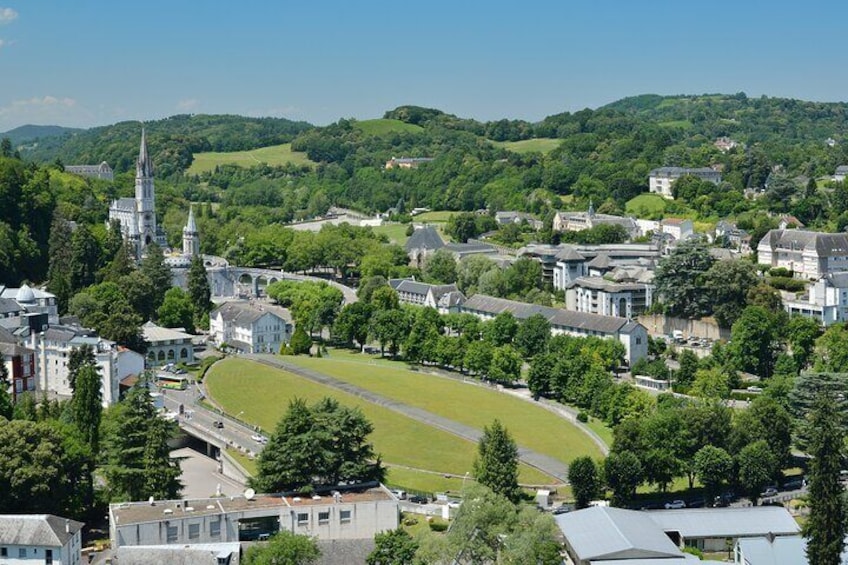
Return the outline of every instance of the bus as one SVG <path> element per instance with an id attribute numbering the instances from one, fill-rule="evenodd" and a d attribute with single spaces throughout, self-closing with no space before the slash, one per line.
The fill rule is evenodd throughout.
<path id="1" fill-rule="evenodd" d="M 188 383 L 188 379 L 184 375 L 165 374 L 159 373 L 157 376 L 157 383 L 160 388 L 176 390 L 186 390 Z"/>

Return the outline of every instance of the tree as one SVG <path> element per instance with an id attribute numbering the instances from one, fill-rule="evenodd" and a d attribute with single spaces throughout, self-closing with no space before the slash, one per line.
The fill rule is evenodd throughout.
<path id="1" fill-rule="evenodd" d="M 267 544 L 251 546 L 246 552 L 244 558 L 244 565 L 308 565 L 317 561 L 321 554 L 315 538 L 295 534 L 285 530 L 282 530 L 269 539 Z"/>
<path id="2" fill-rule="evenodd" d="M 696 239 L 682 241 L 668 257 L 661 260 L 657 268 L 654 280 L 658 294 L 662 297 L 662 303 L 670 315 L 691 318 L 697 318 L 712 313 L 712 304 L 710 296 L 702 277 L 712 266 L 715 261 L 705 241 Z"/>
<path id="3" fill-rule="evenodd" d="M 550 335 L 550 324 L 546 318 L 540 314 L 534 314 L 523 321 L 519 326 L 516 332 L 515 339 L 515 345 L 525 358 L 531 358 L 545 351 Z"/>
<path id="4" fill-rule="evenodd" d="M 511 312 L 502 312 L 484 326 L 484 334 L 487 340 L 491 342 L 496 347 L 512 343 L 518 328 L 518 323 Z"/>
<path id="5" fill-rule="evenodd" d="M 93 284 L 100 261 L 101 250 L 96 240 L 87 225 L 81 224 L 72 234 L 70 251 L 71 255 L 69 264 L 70 270 L 70 286 L 73 293 Z"/>
<path id="6" fill-rule="evenodd" d="M 167 265 L 161 248 L 157 244 L 153 243 L 144 248 L 146 255 L 142 258 L 140 270 L 149 278 L 152 283 L 154 291 L 153 298 L 153 308 L 157 310 L 164 300 L 165 294 L 172 285 L 172 275 L 170 269 Z"/>
<path id="7" fill-rule="evenodd" d="M 76 378 L 81 368 L 89 366 L 97 367 L 93 347 L 87 343 L 72 349 L 69 355 L 67 368 L 69 377 L 69 384 L 73 393 L 76 387 Z"/>
<path id="8" fill-rule="evenodd" d="M 167 290 L 162 305 L 158 308 L 157 313 L 159 323 L 164 327 L 169 328 L 183 328 L 188 332 L 193 333 L 194 329 L 195 311 L 192 299 L 181 287 L 172 287 Z"/>
<path id="9" fill-rule="evenodd" d="M 516 444 L 506 428 L 502 426 L 499 420 L 495 419 L 491 426 L 484 427 L 483 434 L 478 444 L 478 454 L 473 466 L 473 473 L 477 482 L 489 488 L 494 492 L 514 502 L 518 500 L 519 495 L 518 480 L 518 452 Z"/>
<path id="10" fill-rule="evenodd" d="M 460 289 L 469 296 L 477 291 L 479 281 L 482 275 L 488 272 L 499 272 L 500 270 L 496 262 L 480 254 L 475 254 L 461 259 L 457 267 L 457 284 Z"/>
<path id="11" fill-rule="evenodd" d="M 14 407 L 8 391 L 10 385 L 8 371 L 5 361 L 0 360 L 0 419 L 4 418 L 11 421 Z"/>
<path id="12" fill-rule="evenodd" d="M 630 451 L 625 450 L 621 451 L 613 451 L 606 459 L 604 465 L 604 474 L 607 484 L 613 492 L 612 506 L 622 507 L 635 497 L 636 489 L 644 480 L 642 465 L 638 456 Z"/>
<path id="13" fill-rule="evenodd" d="M 443 328 L 443 323 L 440 315 L 437 310 L 431 307 L 418 308 L 415 313 L 411 329 L 405 341 L 405 356 L 411 362 L 416 363 L 436 360 L 436 344 Z"/>
<path id="14" fill-rule="evenodd" d="M 211 290 L 206 269 L 202 257 L 198 255 L 192 258 L 191 265 L 188 272 L 187 281 L 188 291 L 195 313 L 195 326 L 200 327 L 208 327 L 208 315 L 212 308 L 211 295 Z"/>
<path id="15" fill-rule="evenodd" d="M 712 368 L 710 369 L 700 369 L 696 371 L 694 381 L 689 391 L 692 396 L 707 399 L 719 399 L 726 398 L 730 392 L 730 384 L 728 376 L 721 368 Z"/>
<path id="16" fill-rule="evenodd" d="M 343 307 L 333 326 L 333 337 L 347 343 L 351 343 L 355 341 L 360 348 L 364 347 L 367 341 L 369 321 L 373 313 L 373 306 L 364 300 L 361 300 Z"/>
<path id="17" fill-rule="evenodd" d="M 98 366 L 92 363 L 86 363 L 77 370 L 74 376 L 75 385 L 71 403 L 73 421 L 82 434 L 82 438 L 90 448 L 91 452 L 95 454 L 99 452 L 99 435 L 102 411 L 101 377 Z"/>
<path id="18" fill-rule="evenodd" d="M 683 349 L 678 358 L 679 368 L 675 376 L 675 383 L 679 385 L 687 386 L 691 385 L 695 378 L 699 365 L 698 357 L 689 349 Z"/>
<path id="19" fill-rule="evenodd" d="M 841 422 L 848 422 L 848 401 L 843 393 L 848 389 L 848 373 L 816 372 L 802 372 L 795 380 L 793 389 L 789 395 L 790 412 L 794 418 L 795 428 L 795 444 L 802 451 L 808 451 L 812 435 L 811 423 L 807 416 L 814 411 L 817 399 L 820 395 L 825 394 L 832 398 L 836 399 Z"/>
<path id="20" fill-rule="evenodd" d="M 848 527 L 848 510 L 845 497 L 844 489 L 840 483 L 840 477 L 844 448 L 844 434 L 836 404 L 833 398 L 821 393 L 817 399 L 815 408 L 810 416 L 812 435 L 810 444 L 812 457 L 808 482 L 810 510 L 809 518 L 804 527 L 804 535 L 807 539 L 806 555 L 810 563 L 829 565 L 840 565 L 842 561 L 841 556 Z"/>
<path id="21" fill-rule="evenodd" d="M 468 346 L 465 357 L 465 365 L 469 370 L 479 375 L 488 375 L 493 355 L 493 347 L 488 341 L 474 341 Z"/>
<path id="22" fill-rule="evenodd" d="M 61 315 L 67 312 L 68 304 L 73 292 L 71 279 L 72 243 L 72 234 L 71 225 L 60 213 L 55 213 L 50 229 L 48 253 L 49 262 L 47 290 L 56 296 L 58 309 Z"/>
<path id="23" fill-rule="evenodd" d="M 796 362 L 796 369 L 805 369 L 811 361 L 815 346 L 816 341 L 821 334 L 821 328 L 819 322 L 815 319 L 801 315 L 790 318 L 788 326 L 786 328 L 786 339 L 792 353 L 792 357 Z"/>
<path id="24" fill-rule="evenodd" d="M 366 565 L 405 565 L 413 563 L 418 546 L 419 545 L 406 530 L 399 528 L 391 531 L 377 533 L 375 537 L 375 548 L 366 558 Z"/>
<path id="25" fill-rule="evenodd" d="M 759 281 L 753 264 L 746 260 L 731 259 L 716 262 L 703 274 L 703 283 L 712 300 L 714 316 L 721 327 L 729 328 L 738 319 L 746 305 L 748 293 Z"/>
<path id="26" fill-rule="evenodd" d="M 568 479 L 572 487 L 572 492 L 575 498 L 577 510 L 588 507 L 590 501 L 597 497 L 600 487 L 598 471 L 594 461 L 588 455 L 574 459 L 571 463 L 568 472 Z"/>
<path id="27" fill-rule="evenodd" d="M 302 399 L 296 398 L 289 403 L 289 407 L 259 458 L 257 476 L 251 481 L 254 487 L 264 492 L 284 492 L 297 490 L 310 485 L 337 485 L 341 482 L 360 482 L 383 479 L 384 471 L 380 458 L 374 453 L 373 445 L 366 440 L 373 430 L 373 426 L 358 409 L 346 408 L 331 398 L 325 398 L 310 407 Z"/>
<path id="28" fill-rule="evenodd" d="M 457 272 L 456 261 L 452 253 L 444 249 L 439 249 L 431 255 L 427 257 L 424 263 L 423 272 L 424 279 L 428 282 L 436 284 L 450 284 L 456 282 L 457 278 Z"/>
<path id="29" fill-rule="evenodd" d="M 312 346 L 312 340 L 302 326 L 297 325 L 293 333 L 290 345 L 291 345 L 292 353 L 295 355 L 309 354 Z"/>
<path id="30" fill-rule="evenodd" d="M 779 346 L 778 333 L 780 329 L 775 316 L 759 306 L 748 306 L 733 325 L 731 332 L 731 342 L 729 346 L 730 355 L 737 369 L 755 374 L 763 378 L 768 378 L 773 374 L 774 366 Z"/>
<path id="31" fill-rule="evenodd" d="M 175 499 L 181 489 L 178 479 L 180 472 L 179 461 L 171 458 L 167 442 L 176 432 L 176 425 L 158 417 L 146 386 L 142 384 L 132 388 L 124 399 L 106 411 L 103 418 L 103 431 L 101 455 L 103 472 L 112 500 L 144 500 L 152 496 L 162 499 Z"/>
<path id="32" fill-rule="evenodd" d="M 475 237 L 479 234 L 477 224 L 476 215 L 472 212 L 465 212 L 457 214 L 450 215 L 445 227 L 445 233 L 452 237 L 456 242 L 465 243 L 470 239 Z"/>
<path id="33" fill-rule="evenodd" d="M 771 482 L 777 471 L 777 464 L 771 451 L 765 440 L 759 440 L 744 447 L 737 456 L 738 482 L 755 506 L 764 487 Z"/>
<path id="34" fill-rule="evenodd" d="M 400 346 L 405 340 L 409 332 L 410 326 L 409 316 L 405 310 L 395 309 L 390 310 L 381 310 L 376 312 L 371 321 L 371 333 L 380 343 L 383 351 L 387 346 L 393 357 L 397 356 Z"/>
<path id="35" fill-rule="evenodd" d="M 503 346 L 494 348 L 491 361 L 488 372 L 488 376 L 491 380 L 501 384 L 511 385 L 521 379 L 521 374 L 522 360 L 519 353 L 510 345 Z"/>
<path id="36" fill-rule="evenodd" d="M 695 470 L 706 490 L 708 503 L 712 501 L 718 493 L 722 485 L 728 480 L 733 469 L 733 458 L 723 449 L 709 444 L 704 446 L 694 455 L 694 464 Z"/>
<path id="37" fill-rule="evenodd" d="M 837 323 L 830 326 L 816 341 L 816 346 L 817 358 L 815 364 L 816 371 L 821 372 L 848 372 L 848 327 L 843 323 Z"/>

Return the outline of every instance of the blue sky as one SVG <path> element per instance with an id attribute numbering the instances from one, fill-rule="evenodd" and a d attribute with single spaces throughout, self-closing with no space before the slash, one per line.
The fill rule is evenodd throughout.
<path id="1" fill-rule="evenodd" d="M 369 118 L 402 104 L 417 104 L 484 120 L 506 117 L 537 120 L 551 114 L 599 106 L 629 95 L 721 92 L 833 101 L 848 99 L 848 83 L 844 55 L 848 50 L 848 2 L 811 0 L 800 4 L 781 1 L 603 0 L 442 1 L 416 2 L 288 0 L 268 1 L 166 0 L 0 0 L 0 132 L 28 123 L 86 127 L 131 119 L 155 119 L 179 113 L 225 113 L 279 116 L 325 124 L 342 117 Z"/>

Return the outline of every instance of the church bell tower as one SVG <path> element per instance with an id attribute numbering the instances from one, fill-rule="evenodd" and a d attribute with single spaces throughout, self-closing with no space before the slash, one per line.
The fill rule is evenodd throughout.
<path id="1" fill-rule="evenodd" d="M 148 152 L 145 129 L 142 129 L 142 134 L 139 154 L 136 166 L 135 193 L 137 222 L 138 226 L 140 251 L 152 243 L 157 242 L 157 228 L 155 212 L 155 196 L 153 174 L 154 174 L 153 165 Z"/>

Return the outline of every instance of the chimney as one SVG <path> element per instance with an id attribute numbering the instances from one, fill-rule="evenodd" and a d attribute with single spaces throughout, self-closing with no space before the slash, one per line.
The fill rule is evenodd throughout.
<path id="1" fill-rule="evenodd" d="M 67 534 L 70 534 L 70 521 L 71 520 L 67 519 L 65 521 L 65 530 Z"/>

